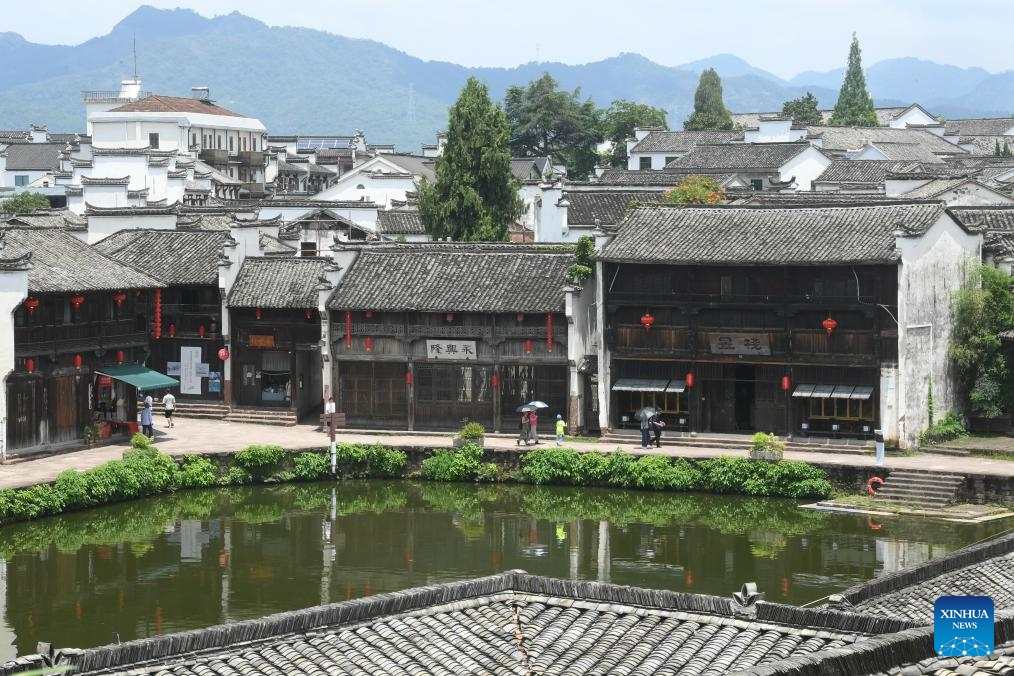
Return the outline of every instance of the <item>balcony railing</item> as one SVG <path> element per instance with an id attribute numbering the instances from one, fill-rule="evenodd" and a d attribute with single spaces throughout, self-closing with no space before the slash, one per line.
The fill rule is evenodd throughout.
<path id="1" fill-rule="evenodd" d="M 96 346 L 101 348 L 108 345 L 148 341 L 145 329 L 138 329 L 133 319 L 77 324 L 26 326 L 15 328 L 15 346 L 17 355 L 36 354 Z"/>
<path id="2" fill-rule="evenodd" d="M 660 352 L 664 353 L 681 352 L 689 350 L 689 329 L 682 327 L 674 327 L 656 326 L 649 330 L 640 325 L 618 325 L 613 328 L 613 335 L 614 339 L 613 348 L 617 351 L 642 352 Z"/>
<path id="3" fill-rule="evenodd" d="M 241 165 L 252 167 L 263 167 L 265 154 L 261 151 L 238 151 L 237 158 Z"/>
<path id="4" fill-rule="evenodd" d="M 211 165 L 227 165 L 229 160 L 228 151 L 224 149 L 204 149 L 200 151 L 199 157 L 201 161 Z"/>

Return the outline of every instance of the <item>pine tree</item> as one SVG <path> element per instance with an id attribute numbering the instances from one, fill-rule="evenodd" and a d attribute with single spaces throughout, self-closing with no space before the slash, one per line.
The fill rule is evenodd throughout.
<path id="1" fill-rule="evenodd" d="M 720 77 L 714 69 L 709 68 L 702 72 L 695 95 L 695 110 L 684 123 L 684 129 L 688 131 L 713 130 L 730 130 L 734 127 L 730 114 L 723 101 L 723 92 Z"/>
<path id="2" fill-rule="evenodd" d="M 504 111 L 492 102 L 486 85 L 470 77 L 454 105 L 450 108 L 446 143 L 442 155 L 435 162 L 435 182 L 422 181 L 419 190 L 419 213 L 428 234 L 434 239 L 485 241 L 506 241 L 509 237 L 508 225 L 524 214 L 524 203 L 518 195 L 519 184 L 511 172 L 508 127 Z"/>
<path id="3" fill-rule="evenodd" d="M 783 102 L 782 114 L 792 119 L 793 124 L 802 126 L 819 125 L 823 123 L 823 118 L 818 106 L 818 100 L 811 92 L 807 91 L 804 96 Z"/>
<path id="4" fill-rule="evenodd" d="M 830 125 L 843 126 L 876 127 L 878 124 L 872 98 L 866 88 L 866 84 L 861 62 L 861 52 L 856 35 L 853 33 L 848 60 L 848 65 L 839 96 L 830 120 Z"/>

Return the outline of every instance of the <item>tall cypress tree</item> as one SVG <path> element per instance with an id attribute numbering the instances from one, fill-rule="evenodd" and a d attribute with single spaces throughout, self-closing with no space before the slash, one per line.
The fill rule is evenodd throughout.
<path id="1" fill-rule="evenodd" d="M 848 66 L 835 108 L 830 119 L 830 125 L 845 126 L 876 127 L 878 124 L 872 98 L 867 90 L 861 62 L 861 52 L 856 34 L 853 33 L 848 60 Z"/>
<path id="2" fill-rule="evenodd" d="M 684 123 L 684 130 L 690 131 L 709 130 L 730 130 L 734 127 L 730 114 L 723 101 L 723 91 L 720 77 L 714 69 L 708 68 L 702 72 L 695 95 L 695 110 Z"/>
<path id="3" fill-rule="evenodd" d="M 486 85 L 470 77 L 454 105 L 450 108 L 446 143 L 442 155 L 435 162 L 435 181 L 431 183 L 423 179 L 419 189 L 419 213 L 427 232 L 433 239 L 484 241 L 506 241 L 509 237 L 508 225 L 524 214 L 524 203 L 518 195 L 519 184 L 511 172 L 508 125 L 504 111 L 492 102 Z"/>

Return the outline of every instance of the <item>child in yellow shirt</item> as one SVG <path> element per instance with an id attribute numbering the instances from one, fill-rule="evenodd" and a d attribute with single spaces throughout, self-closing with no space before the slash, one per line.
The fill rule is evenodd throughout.
<path id="1" fill-rule="evenodd" d="M 565 434 L 566 424 L 561 415 L 557 413 L 556 420 L 556 445 L 561 446 Z"/>

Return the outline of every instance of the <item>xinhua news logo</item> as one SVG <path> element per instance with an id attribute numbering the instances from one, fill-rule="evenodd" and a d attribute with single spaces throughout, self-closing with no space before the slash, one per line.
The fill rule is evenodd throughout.
<path id="1" fill-rule="evenodd" d="M 994 646 L 994 602 L 989 596 L 941 596 L 934 603 L 934 642 L 937 654 L 941 656 L 977 656 L 981 657 L 990 655 Z"/>

